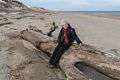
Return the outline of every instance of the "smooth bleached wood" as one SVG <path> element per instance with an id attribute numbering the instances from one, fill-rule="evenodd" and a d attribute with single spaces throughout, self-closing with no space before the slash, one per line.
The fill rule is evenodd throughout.
<path id="1" fill-rule="evenodd" d="M 74 44 L 74 45 L 70 47 L 70 49 L 66 52 L 65 53 L 62 57 L 60 61 L 60 66 L 61 68 L 65 73 L 68 79 L 69 80 L 89 80 L 89 79 L 85 74 L 78 70 L 75 66 L 76 63 L 81 62 L 88 64 L 89 66 L 102 73 L 107 76 L 117 80 L 120 80 L 120 60 L 112 57 L 111 58 L 106 55 L 103 52 L 99 51 L 88 45 L 83 44 L 82 48 L 77 49 L 76 46 L 76 44 Z M 53 38 L 49 37 L 46 35 L 44 35 L 39 32 L 38 32 L 31 30 L 24 30 L 26 31 L 22 31 L 20 36 L 26 40 L 30 42 L 35 46 L 36 46 L 41 50 L 46 53 L 46 54 L 51 55 L 57 44 L 58 43 L 55 43 Z"/>

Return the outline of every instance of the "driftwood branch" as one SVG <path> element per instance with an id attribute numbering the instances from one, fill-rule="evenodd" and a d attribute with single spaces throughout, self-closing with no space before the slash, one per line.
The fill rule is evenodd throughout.
<path id="1" fill-rule="evenodd" d="M 47 34 L 44 33 L 43 31 L 38 29 L 34 26 L 31 26 L 31 25 L 25 30 L 32 30 L 38 32 L 39 32 L 44 35 L 47 35 L 47 36 L 52 37 L 52 33 L 59 27 L 54 23 L 56 22 L 53 22 L 51 27 L 49 31 L 48 33 L 47 31 Z"/>
<path id="2" fill-rule="evenodd" d="M 50 37 L 52 37 L 52 33 L 58 28 L 57 24 L 56 26 L 54 21 L 53 24 L 51 28 L 50 27 L 50 31 L 46 34 Z"/>
<path id="3" fill-rule="evenodd" d="M 100 72 L 104 74 L 105 74 L 105 75 L 117 80 L 120 80 L 120 60 L 119 60 L 115 58 L 106 57 L 108 56 L 103 54 L 105 53 L 97 50 L 96 50 L 90 46 L 84 44 L 82 48 L 83 49 L 78 49 L 77 50 L 76 45 L 71 46 L 69 50 L 65 53 L 60 61 L 60 66 L 61 68 L 65 73 L 68 79 L 69 80 L 89 80 L 89 79 L 85 74 L 78 70 L 75 66 L 76 63 L 81 62 L 88 64 L 90 66 Z M 36 46 L 36 44 L 38 48 L 46 53 L 46 54 L 51 55 L 53 51 L 57 44 L 54 42 L 53 38 L 50 37 L 39 32 L 38 32 L 31 30 L 26 30 L 21 32 L 21 37 L 30 42 L 34 45 Z"/>

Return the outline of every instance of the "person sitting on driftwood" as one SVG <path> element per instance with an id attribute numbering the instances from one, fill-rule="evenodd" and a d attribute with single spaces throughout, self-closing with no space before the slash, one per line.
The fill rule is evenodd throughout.
<path id="1" fill-rule="evenodd" d="M 63 20 L 61 21 L 62 27 L 62 28 L 59 34 L 58 39 L 58 44 L 53 53 L 51 58 L 50 58 L 48 67 L 51 68 L 58 68 L 59 66 L 59 61 L 61 57 L 65 52 L 65 50 L 66 52 L 73 43 L 75 39 L 78 44 L 78 46 L 82 46 L 82 42 L 77 35 L 74 28 L 72 28 L 70 24 L 65 20 Z"/>

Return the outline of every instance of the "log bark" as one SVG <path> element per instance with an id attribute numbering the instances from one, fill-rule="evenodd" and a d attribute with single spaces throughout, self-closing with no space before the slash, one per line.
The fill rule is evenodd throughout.
<path id="1" fill-rule="evenodd" d="M 120 80 L 120 60 L 112 57 L 113 58 L 108 57 L 104 52 L 99 51 L 88 45 L 86 45 L 84 44 L 82 48 L 77 49 L 75 44 L 72 46 L 71 46 L 69 50 L 65 52 L 64 56 L 63 54 L 61 61 L 60 59 L 60 67 L 65 73 L 68 79 L 69 80 L 89 80 L 89 79 L 85 74 L 78 70 L 75 66 L 76 63 L 80 62 L 88 64 L 89 66 L 106 75 L 107 76 L 112 78 L 116 80 Z M 46 35 L 44 35 L 39 32 L 38 32 L 31 30 L 24 30 L 26 31 L 22 31 L 20 36 L 26 40 L 30 42 L 44 52 L 49 55 L 51 55 L 53 51 L 57 44 L 57 43 L 54 42 L 54 39 Z"/>

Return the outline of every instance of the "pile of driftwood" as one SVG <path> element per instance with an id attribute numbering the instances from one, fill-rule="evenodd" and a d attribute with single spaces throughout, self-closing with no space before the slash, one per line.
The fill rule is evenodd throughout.
<path id="1" fill-rule="evenodd" d="M 64 72 L 66 75 L 68 80 L 89 80 L 89 78 L 82 72 L 78 70 L 75 66 L 77 63 L 81 62 L 86 64 L 98 71 L 111 78 L 115 80 L 120 80 L 120 60 L 112 57 L 108 57 L 105 53 L 98 50 L 91 46 L 83 44 L 82 48 L 76 48 L 77 45 L 75 44 L 72 46 L 71 46 L 69 50 L 63 55 L 61 60 L 60 61 L 60 67 Z M 24 39 L 30 42 L 39 49 L 43 51 L 45 53 L 49 55 L 51 55 L 53 51 L 57 44 L 55 40 L 50 36 L 52 36 L 52 32 L 55 31 L 55 27 L 53 28 L 52 28 L 48 34 L 44 34 L 40 31 L 35 29 L 28 29 L 21 32 L 20 36 Z"/>

